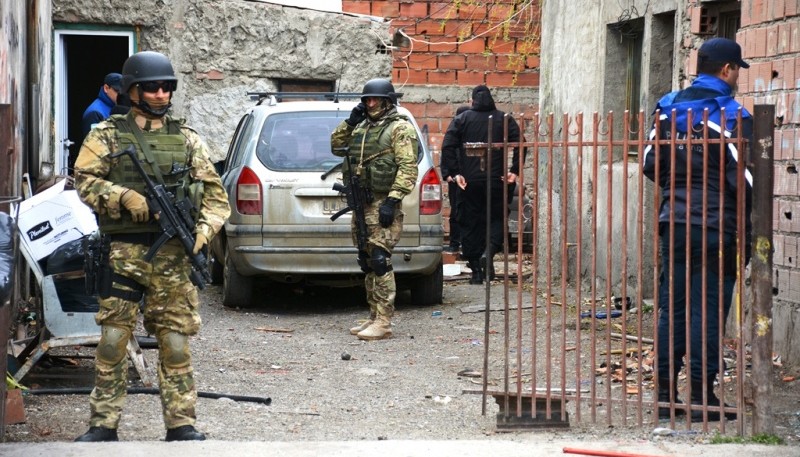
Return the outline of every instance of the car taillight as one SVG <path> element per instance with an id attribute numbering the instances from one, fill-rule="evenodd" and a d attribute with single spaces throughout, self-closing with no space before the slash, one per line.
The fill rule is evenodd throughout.
<path id="1" fill-rule="evenodd" d="M 423 178 L 420 187 L 420 215 L 432 215 L 440 213 L 442 209 L 442 192 L 441 181 L 434 168 L 430 168 Z"/>
<path id="2" fill-rule="evenodd" d="M 256 174 L 251 169 L 244 167 L 241 172 L 237 181 L 236 192 L 236 203 L 237 209 L 240 214 L 251 215 L 262 215 L 262 202 L 261 200 L 262 190 L 260 181 Z"/>

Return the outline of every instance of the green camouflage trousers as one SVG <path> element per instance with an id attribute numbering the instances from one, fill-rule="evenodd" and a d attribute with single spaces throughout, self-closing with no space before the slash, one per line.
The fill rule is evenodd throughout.
<path id="1" fill-rule="evenodd" d="M 371 259 L 373 249 L 380 247 L 391 255 L 401 236 L 404 214 L 399 208 L 395 212 L 395 217 L 391 226 L 384 228 L 378 222 L 378 210 L 384 196 L 377 196 L 372 203 L 365 208 L 365 217 L 368 233 L 367 251 Z M 382 276 L 378 276 L 373 272 L 368 273 L 365 278 L 366 298 L 372 312 L 390 319 L 394 313 L 394 305 L 396 294 L 396 287 L 394 271 L 390 271 Z M 353 243 L 357 246 L 355 222 L 351 226 L 353 237 Z M 388 264 L 391 265 L 391 259 L 388 259 Z"/>
<path id="2" fill-rule="evenodd" d="M 182 355 L 184 360 L 177 368 L 164 360 L 174 360 L 174 355 L 165 341 L 169 334 L 194 335 L 199 331 L 201 320 L 198 312 L 199 300 L 197 291 L 189 278 L 190 267 L 182 246 L 171 240 L 162 246 L 150 263 L 142 260 L 149 247 L 143 245 L 117 242 L 111 243 L 110 264 L 115 272 L 134 280 L 145 287 L 143 312 L 146 331 L 157 336 L 159 348 L 158 374 L 163 417 L 167 429 L 195 424 L 195 407 L 197 396 L 187 341 Z M 118 363 L 111 364 L 96 356 L 96 370 L 95 387 L 90 396 L 91 416 L 90 425 L 117 429 L 126 395 L 128 364 L 127 356 L 123 356 Z M 130 335 L 134 330 L 140 308 L 139 303 L 112 297 L 99 300 L 100 309 L 95 318 L 98 325 L 113 327 L 124 330 Z M 103 346 L 107 332 L 103 332 L 98 348 Z M 113 287 L 129 290 L 126 286 L 117 283 Z"/>

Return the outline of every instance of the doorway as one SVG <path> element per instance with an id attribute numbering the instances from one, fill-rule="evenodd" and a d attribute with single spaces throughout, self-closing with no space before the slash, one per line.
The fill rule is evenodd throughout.
<path id="1" fill-rule="evenodd" d="M 60 29 L 56 28 L 55 33 L 55 80 L 54 89 L 55 115 L 54 168 L 57 174 L 73 174 L 73 166 L 83 139 L 81 120 L 84 111 L 98 95 L 101 89 L 105 75 L 112 72 L 121 72 L 123 63 L 135 50 L 134 30 L 98 30 Z"/>

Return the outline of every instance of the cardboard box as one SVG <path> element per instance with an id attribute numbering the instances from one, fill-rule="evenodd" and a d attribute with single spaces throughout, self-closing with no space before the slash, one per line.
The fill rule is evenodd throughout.
<path id="1" fill-rule="evenodd" d="M 44 191 L 20 202 L 18 225 L 21 240 L 32 257 L 37 261 L 49 255 L 58 247 L 66 243 L 80 238 L 97 230 L 97 224 L 95 216 L 91 209 L 80 201 L 76 190 L 65 190 L 66 180 L 63 180 Z"/>

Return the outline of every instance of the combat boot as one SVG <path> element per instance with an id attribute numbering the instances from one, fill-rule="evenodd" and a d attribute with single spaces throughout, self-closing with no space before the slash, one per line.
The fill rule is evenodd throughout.
<path id="1" fill-rule="evenodd" d="M 659 403 L 669 403 L 670 399 L 669 379 L 663 379 L 659 378 L 658 381 L 659 388 L 658 389 L 658 399 Z M 678 398 L 677 384 L 674 388 L 675 416 L 677 417 L 685 415 L 685 410 L 679 408 L 679 405 L 683 405 Z M 658 417 L 660 420 L 667 419 L 667 420 L 671 418 L 671 412 L 669 406 L 658 406 Z"/>
<path id="2" fill-rule="evenodd" d="M 468 265 L 472 271 L 472 275 L 469 281 L 469 284 L 483 284 L 484 278 L 482 269 L 478 260 L 468 260 Z"/>
<path id="3" fill-rule="evenodd" d="M 487 280 L 491 281 L 495 280 L 495 271 L 493 259 L 494 258 L 493 254 L 488 260 L 486 255 L 482 255 L 479 262 L 480 267 Z"/>
<path id="4" fill-rule="evenodd" d="M 202 441 L 206 439 L 206 436 L 202 433 L 198 431 L 191 425 L 185 425 L 167 430 L 165 441 L 169 442 L 174 441 Z"/>
<path id="5" fill-rule="evenodd" d="M 107 428 L 98 426 L 91 426 L 88 431 L 74 440 L 76 442 L 100 442 L 119 441 L 116 429 Z"/>
<path id="6" fill-rule="evenodd" d="M 698 381 L 692 380 L 691 385 L 692 389 L 691 396 L 691 401 L 692 405 L 703 405 L 703 385 L 702 381 Z M 706 386 L 707 406 L 718 407 L 722 404 L 712 389 L 714 384 L 713 378 L 707 381 Z M 693 410 L 691 416 L 692 422 L 703 422 L 703 411 L 699 410 Z M 719 411 L 708 411 L 706 419 L 710 422 L 720 421 L 720 415 Z M 730 421 L 738 419 L 737 413 L 733 412 L 725 412 L 725 418 Z M 726 403 L 725 407 L 730 407 Z"/>
<path id="7" fill-rule="evenodd" d="M 356 335 L 360 332 L 368 328 L 374 321 L 376 317 L 376 313 L 371 313 L 369 318 L 359 325 L 351 328 L 349 333 L 352 335 Z"/>
<path id="8" fill-rule="evenodd" d="M 368 327 L 357 334 L 357 337 L 362 340 L 369 340 L 367 341 L 376 340 L 387 339 L 391 337 L 393 333 L 389 319 L 383 316 L 377 316 L 373 323 Z"/>

